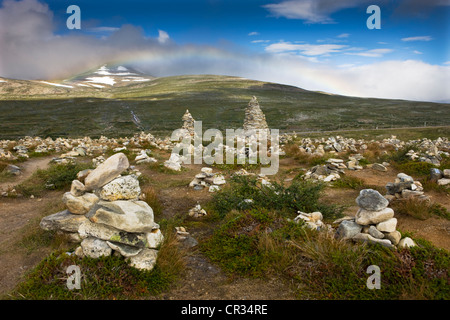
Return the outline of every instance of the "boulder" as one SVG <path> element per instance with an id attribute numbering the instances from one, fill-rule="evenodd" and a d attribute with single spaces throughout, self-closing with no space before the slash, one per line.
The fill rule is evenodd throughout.
<path id="1" fill-rule="evenodd" d="M 355 217 L 355 220 L 357 224 L 363 225 L 376 224 L 392 218 L 394 217 L 394 213 L 393 209 L 389 208 L 384 208 L 384 209 L 377 211 L 372 211 L 361 209 L 359 209 Z"/>
<path id="2" fill-rule="evenodd" d="M 102 163 L 88 175 L 85 179 L 85 186 L 87 191 L 98 189 L 111 181 L 120 175 L 124 171 L 129 168 L 129 162 L 125 154 L 121 153 L 117 153 L 106 160 Z"/>
<path id="3" fill-rule="evenodd" d="M 345 220 L 340 223 L 340 224 L 336 232 L 336 237 L 344 239 L 352 238 L 356 235 L 361 232 L 362 228 L 362 226 L 351 220 Z"/>
<path id="4" fill-rule="evenodd" d="M 450 169 L 444 169 L 443 172 L 444 178 L 446 178 L 450 179 Z"/>
<path id="5" fill-rule="evenodd" d="M 378 191 L 371 189 L 365 189 L 361 190 L 359 195 L 356 200 L 356 202 L 360 208 L 370 211 L 377 211 L 385 209 L 388 205 L 389 201 L 381 195 Z"/>
<path id="6" fill-rule="evenodd" d="M 376 225 L 376 229 L 379 231 L 384 232 L 392 232 L 396 231 L 397 221 L 397 219 L 396 218 L 392 218 L 385 221 L 381 222 Z"/>
<path id="7" fill-rule="evenodd" d="M 78 232 L 79 227 L 86 221 L 89 221 L 85 216 L 73 214 L 67 210 L 62 211 L 45 217 L 41 220 L 40 225 L 41 228 L 47 231 L 55 231 L 60 230 L 68 232 Z"/>
<path id="8" fill-rule="evenodd" d="M 134 267 L 140 270 L 145 270 L 149 271 L 153 269 L 156 263 L 158 252 L 157 250 L 144 248 L 141 252 L 134 256 L 130 257 L 130 266 Z"/>
<path id="9" fill-rule="evenodd" d="M 134 233 L 151 232 L 155 227 L 153 211 L 151 207 L 144 201 L 127 201 L 121 200 L 109 202 L 110 201 L 100 201 L 96 204 L 86 216 L 94 223 L 102 223 L 120 230 Z"/>
<path id="10" fill-rule="evenodd" d="M 141 190 L 139 185 L 139 181 L 136 176 L 132 175 L 127 175 L 115 179 L 103 186 L 100 190 L 99 194 L 101 199 L 109 201 L 124 200 L 137 200 L 141 194 Z"/>
<path id="11" fill-rule="evenodd" d="M 395 195 L 395 193 L 399 193 L 403 191 L 405 189 L 411 189 L 413 184 L 415 187 L 415 184 L 411 181 L 404 181 L 406 182 L 390 183 L 386 184 L 386 186 L 387 194 L 391 195 Z"/>
<path id="12" fill-rule="evenodd" d="M 81 247 L 83 251 L 84 256 L 87 256 L 93 258 L 98 258 L 102 256 L 110 256 L 112 252 L 112 250 L 105 241 L 92 237 L 91 237 L 84 239 L 81 243 Z"/>
<path id="13" fill-rule="evenodd" d="M 398 175 L 397 173 L 397 180 L 398 178 L 400 182 L 408 182 L 408 181 L 412 182 L 415 180 L 412 177 L 403 173 L 399 173 Z"/>
<path id="14" fill-rule="evenodd" d="M 83 215 L 89 212 L 89 210 L 100 200 L 95 194 L 91 193 L 86 193 L 83 195 L 78 197 L 74 196 L 71 192 L 66 192 L 63 196 L 62 200 L 71 213 Z"/>

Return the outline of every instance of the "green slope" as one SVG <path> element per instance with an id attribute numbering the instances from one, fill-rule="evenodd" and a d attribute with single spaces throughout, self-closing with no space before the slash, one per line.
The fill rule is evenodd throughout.
<path id="1" fill-rule="evenodd" d="M 202 120 L 204 130 L 211 128 L 225 129 L 242 127 L 245 107 L 253 95 L 257 97 L 266 116 L 269 126 L 284 131 L 307 131 L 373 128 L 409 127 L 434 126 L 450 124 L 449 104 L 349 97 L 313 92 L 294 87 L 227 76 L 200 75 L 157 78 L 149 82 L 132 84 L 125 86 L 100 89 L 85 88 L 67 89 L 57 87 L 40 91 L 42 85 L 35 82 L 23 82 L 16 84 L 12 81 L 0 84 L 0 139 L 16 139 L 26 135 L 75 137 L 86 136 L 97 137 L 101 135 L 112 136 L 130 136 L 139 131 L 132 121 L 131 110 L 140 118 L 144 127 L 156 134 L 169 134 L 182 125 L 181 118 L 188 108 L 196 120 Z"/>

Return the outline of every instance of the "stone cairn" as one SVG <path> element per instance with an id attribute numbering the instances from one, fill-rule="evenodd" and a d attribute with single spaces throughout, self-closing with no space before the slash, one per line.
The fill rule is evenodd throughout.
<path id="1" fill-rule="evenodd" d="M 195 120 L 189 111 L 190 110 L 186 110 L 186 111 L 182 118 L 183 124 L 182 129 L 186 129 L 192 137 L 193 136 L 194 136 L 195 131 L 194 130 L 194 124 Z"/>
<path id="2" fill-rule="evenodd" d="M 153 210 L 147 203 L 141 200 L 141 191 L 137 177 L 133 174 L 126 175 L 129 165 L 127 157 L 122 153 L 118 153 L 107 159 L 94 170 L 89 169 L 79 172 L 76 179 L 72 183 L 71 190 L 63 195 L 63 201 L 67 208 L 63 211 L 43 218 L 40 225 L 44 230 L 61 232 L 70 236 L 73 241 L 81 242 L 80 246 L 75 250 L 75 254 L 81 257 L 86 256 L 95 258 L 117 254 L 129 259 L 130 265 L 141 270 L 151 270 L 156 262 L 159 247 L 164 240 L 158 224 L 154 222 Z"/>
<path id="3" fill-rule="evenodd" d="M 246 130 L 269 129 L 268 124 L 267 126 L 266 118 L 264 114 L 261 109 L 256 97 L 254 95 L 245 111 L 245 115 L 243 129 Z"/>
<path id="4" fill-rule="evenodd" d="M 201 190 L 208 187 L 210 192 L 214 192 L 220 190 L 220 185 L 224 185 L 226 182 L 225 178 L 222 174 L 218 173 L 213 173 L 213 168 L 203 167 L 200 173 L 196 175 L 192 181 L 190 182 L 189 187 L 191 187 L 195 190 Z"/>
<path id="5" fill-rule="evenodd" d="M 391 202 L 395 200 L 414 198 L 421 200 L 429 200 L 429 197 L 424 194 L 423 189 L 421 182 L 415 180 L 410 176 L 400 172 L 394 182 L 388 183 L 385 185 L 387 193 L 385 197 Z"/>
<path id="6" fill-rule="evenodd" d="M 356 200 L 359 207 L 355 217 L 345 217 L 334 222 L 339 224 L 336 233 L 336 238 L 347 239 L 351 239 L 355 241 L 367 242 L 372 244 L 377 243 L 387 247 L 394 248 L 397 246 L 400 248 L 416 246 L 414 242 L 411 238 L 406 237 L 402 239 L 400 232 L 396 230 L 397 220 L 394 216 L 394 210 L 388 207 L 389 201 L 377 191 L 372 189 L 363 189 L 360 193 Z"/>

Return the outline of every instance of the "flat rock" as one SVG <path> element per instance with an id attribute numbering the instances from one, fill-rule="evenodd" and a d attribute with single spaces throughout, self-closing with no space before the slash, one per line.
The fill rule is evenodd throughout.
<path id="1" fill-rule="evenodd" d="M 120 230 L 103 224 L 91 222 L 88 218 L 78 227 L 78 232 L 81 238 L 94 237 L 107 241 L 110 241 L 116 243 L 120 243 L 132 246 L 143 248 L 147 246 L 148 242 L 147 237 L 145 233 L 131 233 Z"/>
<path id="2" fill-rule="evenodd" d="M 94 223 L 102 223 L 120 230 L 135 233 L 139 233 L 152 232 L 155 225 L 153 211 L 151 207 L 144 201 L 127 201 L 121 200 L 109 202 L 110 201 L 100 201 L 96 204 L 86 216 Z"/>
<path id="3" fill-rule="evenodd" d="M 388 206 L 389 202 L 388 200 L 381 195 L 378 191 L 371 189 L 364 189 L 362 190 L 361 190 L 359 195 L 356 199 L 356 202 L 360 208 L 371 211 L 377 211 L 382 210 Z"/>
<path id="4" fill-rule="evenodd" d="M 354 241 L 367 242 L 373 244 L 378 244 L 391 248 L 395 247 L 394 246 L 389 239 L 379 239 L 375 238 L 369 234 L 363 233 L 359 233 L 352 238 Z"/>
<path id="5" fill-rule="evenodd" d="M 132 175 L 128 175 L 121 177 L 117 178 L 108 183 L 101 188 L 99 194 L 101 199 L 109 201 L 124 200 L 137 200 L 141 194 L 141 190 L 139 185 L 139 181 L 136 176 Z"/>
<path id="6" fill-rule="evenodd" d="M 134 256 L 140 253 L 143 249 L 141 248 L 120 243 L 116 243 L 108 241 L 106 241 L 107 244 L 112 250 L 117 251 L 124 257 L 127 258 Z"/>
<path id="7" fill-rule="evenodd" d="M 371 225 L 368 230 L 368 233 L 375 238 L 379 239 L 383 239 L 384 237 L 384 236 L 383 232 L 379 231 L 375 226 Z"/>
<path id="8" fill-rule="evenodd" d="M 120 175 L 124 171 L 129 168 L 129 162 L 125 154 L 121 153 L 117 153 L 104 161 L 85 178 L 85 186 L 87 191 L 97 189 L 103 186 L 111 181 Z"/>
<path id="9" fill-rule="evenodd" d="M 355 217 L 355 220 L 357 224 L 363 225 L 376 224 L 385 221 L 394 217 L 394 213 L 393 209 L 389 208 L 384 208 L 384 209 L 377 211 L 372 211 L 361 209 L 359 209 Z"/>
<path id="10" fill-rule="evenodd" d="M 67 210 L 62 211 L 45 217 L 41 220 L 40 225 L 41 228 L 48 231 L 56 231 L 60 230 L 68 232 L 78 232 L 79 227 L 86 221 L 89 220 L 85 216 L 73 214 Z"/>

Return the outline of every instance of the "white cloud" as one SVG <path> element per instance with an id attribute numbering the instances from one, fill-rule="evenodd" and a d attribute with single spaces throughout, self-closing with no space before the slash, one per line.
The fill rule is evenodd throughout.
<path id="1" fill-rule="evenodd" d="M 159 43 L 163 44 L 168 42 L 170 38 L 167 32 L 162 30 L 158 30 L 159 33 L 158 40 Z"/>
<path id="2" fill-rule="evenodd" d="M 418 54 L 422 54 L 424 53 L 417 50 L 414 50 L 413 53 Z"/>
<path id="3" fill-rule="evenodd" d="M 101 33 L 106 33 L 118 31 L 121 28 L 113 27 L 92 27 L 87 29 L 88 32 Z"/>
<path id="4" fill-rule="evenodd" d="M 362 52 L 346 52 L 346 54 L 351 55 L 355 55 L 365 57 L 381 57 L 385 54 L 392 52 L 394 50 L 385 48 L 383 49 L 375 49 L 369 50 Z"/>
<path id="5" fill-rule="evenodd" d="M 318 59 L 330 54 L 360 53 L 384 54 L 388 51 L 375 51 L 335 44 L 323 44 L 317 45 L 282 42 L 269 45 L 263 55 L 245 54 L 243 50 L 234 51 L 219 49 L 210 46 L 188 45 L 180 46 L 173 43 L 167 33 L 160 32 L 158 38 L 149 38 L 136 26 L 126 25 L 101 40 L 92 35 L 88 36 L 56 35 L 52 33 L 53 14 L 48 7 L 35 0 L 4 1 L 0 13 L 0 76 L 4 78 L 40 79 L 44 80 L 61 79 L 114 60 L 122 60 L 135 61 L 129 65 L 155 76 L 165 76 L 189 74 L 208 74 L 229 75 L 264 81 L 276 82 L 300 87 L 310 90 L 318 90 L 338 94 L 355 96 L 433 101 L 450 101 L 450 92 L 447 87 L 450 82 L 450 65 L 431 65 L 417 60 L 397 61 L 386 61 L 355 66 L 341 64 L 337 66 L 330 60 L 317 63 Z M 130 57 L 149 57 L 146 59 L 130 59 Z"/>
<path id="6" fill-rule="evenodd" d="M 280 42 L 267 46 L 265 50 L 270 53 L 279 53 L 297 51 L 304 55 L 311 56 L 322 55 L 339 52 L 343 48 L 347 47 L 346 45 L 326 44 L 317 45 L 305 44 L 293 44 L 289 42 Z"/>
<path id="7" fill-rule="evenodd" d="M 319 23 L 323 24 L 334 23 L 334 21 L 330 16 L 330 15 L 343 9 L 358 7 L 367 3 L 372 2 L 372 0 L 342 0 L 338 1 L 332 0 L 288 0 L 278 3 L 269 4 L 262 6 L 277 17 L 284 17 L 290 19 L 298 19 L 305 20 L 306 23 Z"/>
<path id="8" fill-rule="evenodd" d="M 337 38 L 347 38 L 351 35 L 348 33 L 343 33 L 339 35 L 338 34 Z"/>
<path id="9" fill-rule="evenodd" d="M 415 41 L 430 41 L 434 39 L 430 36 L 416 36 L 414 37 L 410 37 L 402 38 L 401 40 L 406 42 Z"/>
<path id="10" fill-rule="evenodd" d="M 251 41 L 251 43 L 267 43 L 271 41 L 269 40 L 255 40 Z"/>
<path id="11" fill-rule="evenodd" d="M 259 32 L 251 32 L 247 35 L 250 36 L 254 36 L 259 35 Z"/>

